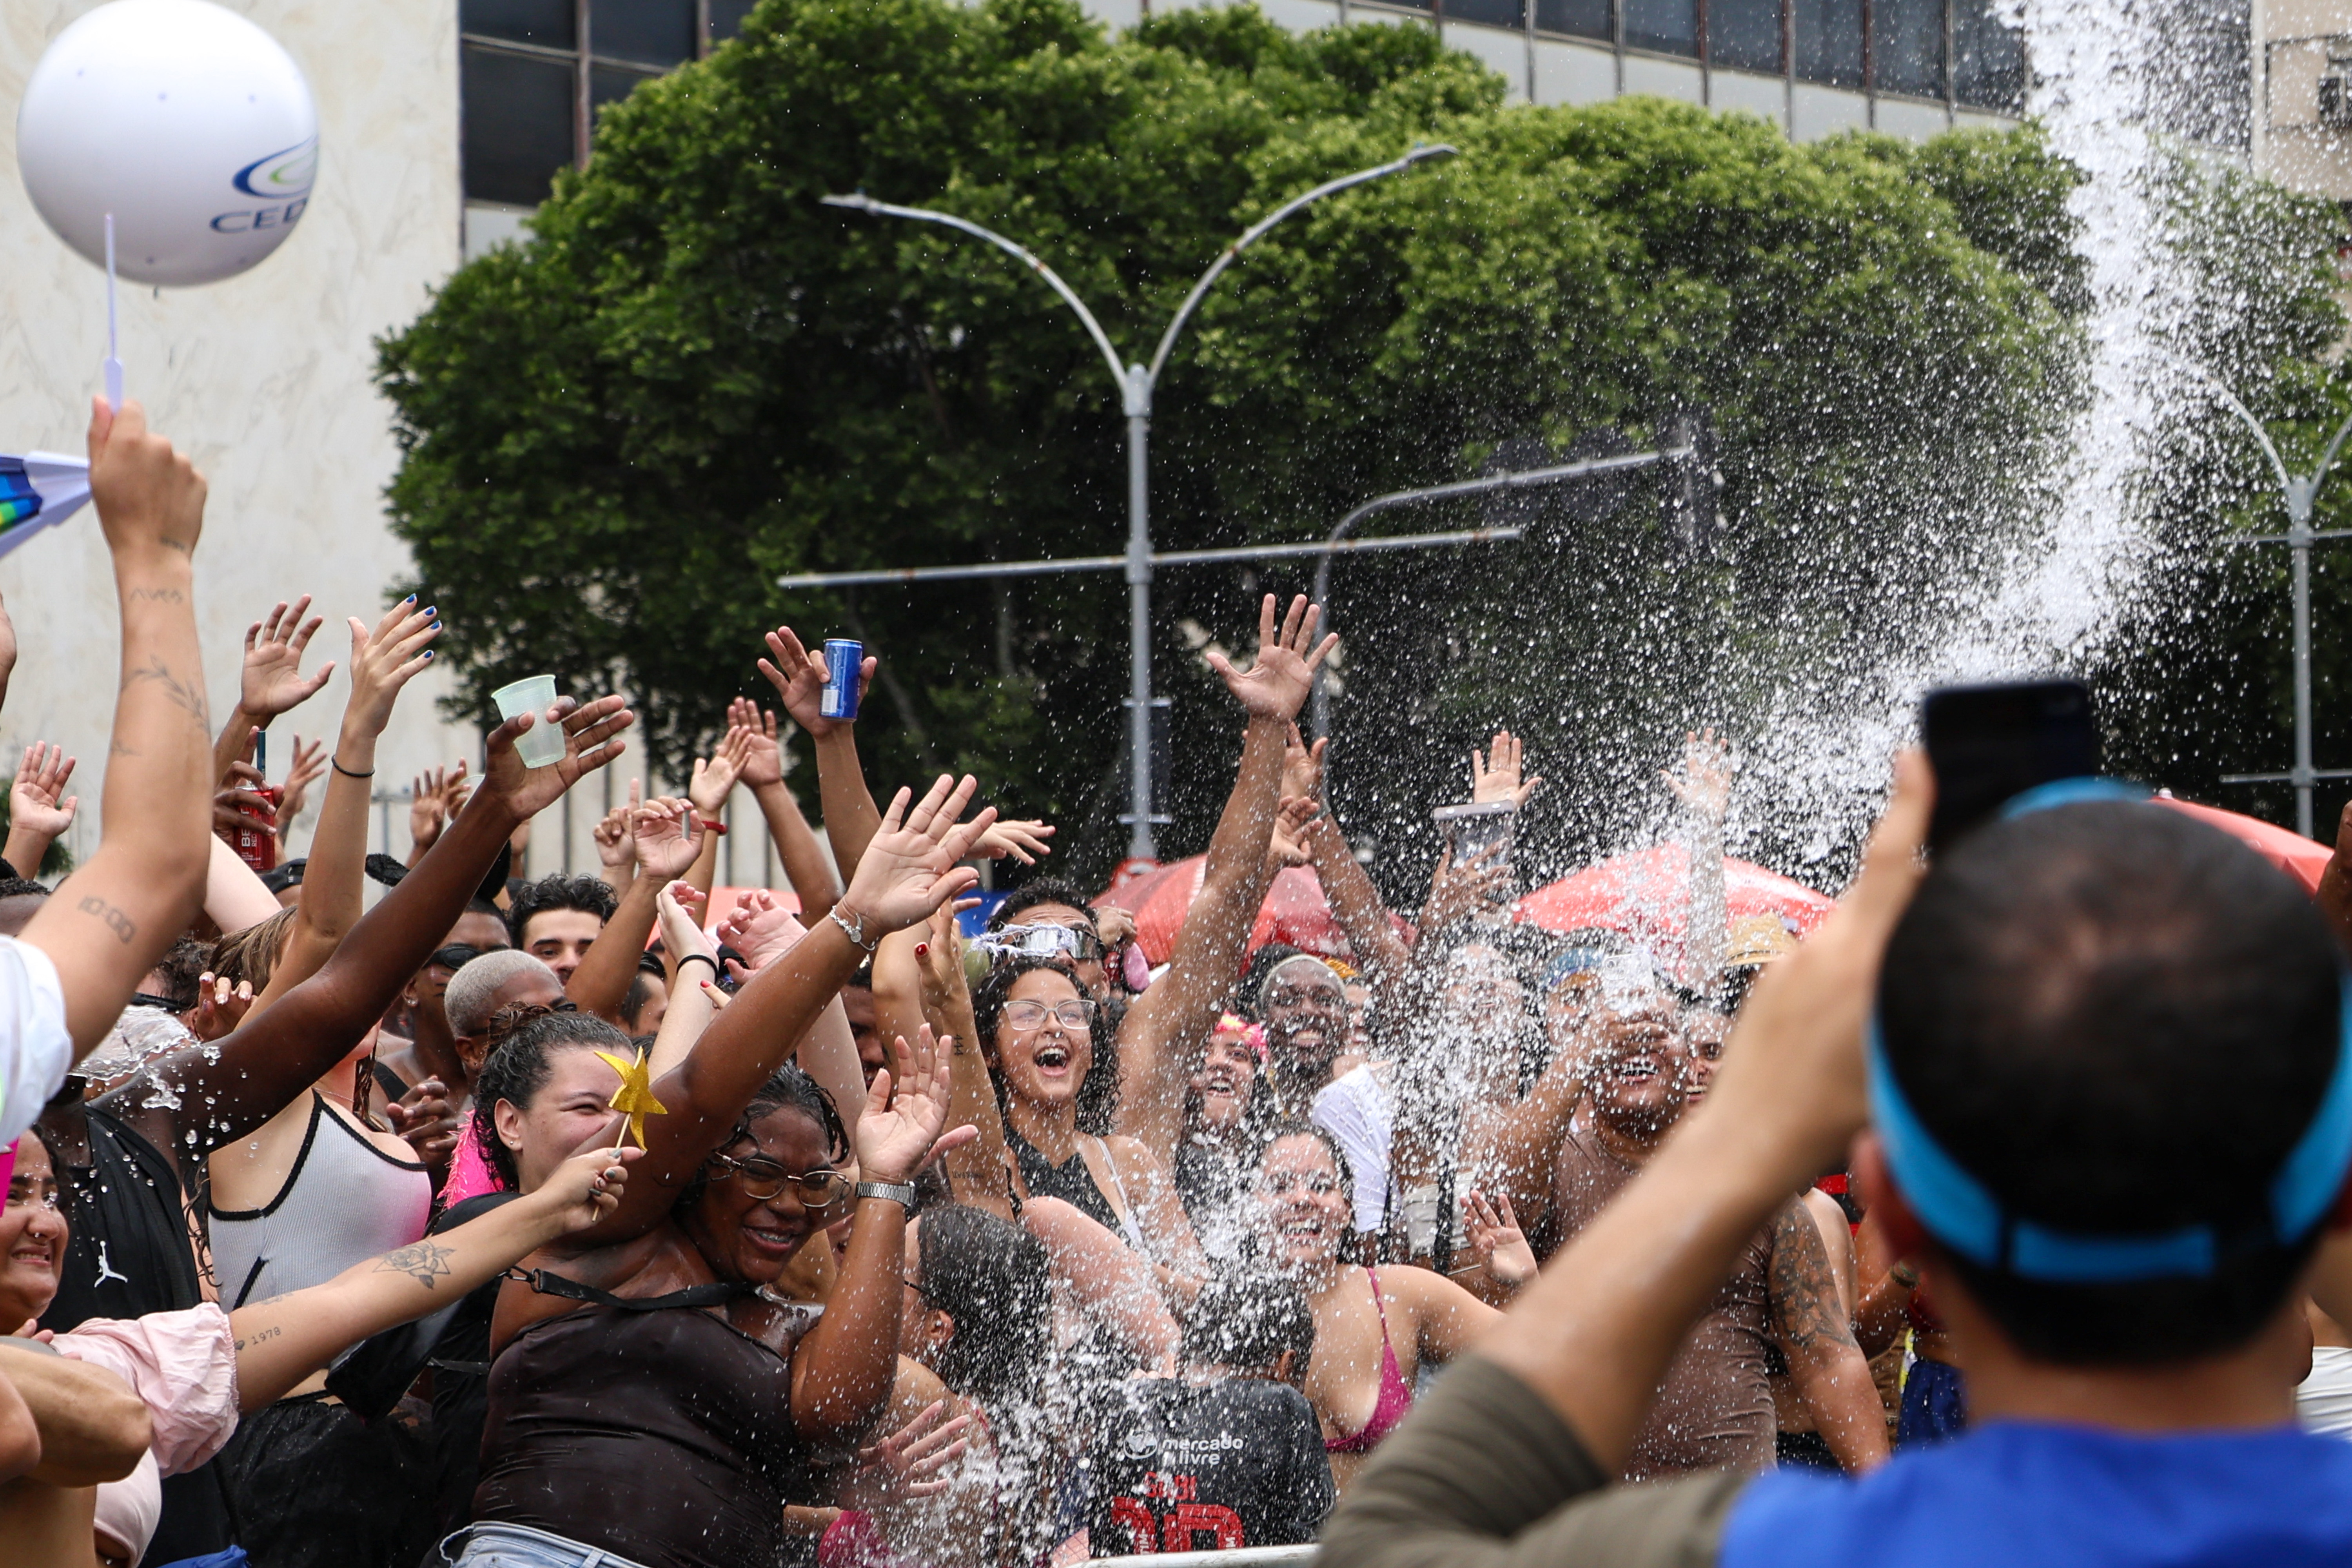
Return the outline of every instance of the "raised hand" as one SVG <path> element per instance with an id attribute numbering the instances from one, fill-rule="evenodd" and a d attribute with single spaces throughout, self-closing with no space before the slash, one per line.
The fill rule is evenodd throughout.
<path id="1" fill-rule="evenodd" d="M 246 637 L 246 651 L 241 673 L 239 708 L 248 720 L 263 725 L 310 698 L 326 683 L 334 667 L 331 661 L 307 677 L 299 673 L 300 659 L 310 640 L 323 623 L 323 616 L 304 618 L 312 601 L 306 594 L 290 606 L 280 601 L 265 619 L 251 624 Z"/>
<path id="2" fill-rule="evenodd" d="M 1319 738 L 1309 745 L 1305 740 L 1297 725 L 1294 722 L 1288 726 L 1286 741 L 1284 773 L 1280 792 L 1283 796 L 1301 796 L 1312 800 L 1321 800 L 1327 737 Z"/>
<path id="3" fill-rule="evenodd" d="M 233 989 L 226 979 L 206 973 L 200 975 L 196 1007 L 183 1019 L 198 1040 L 206 1043 L 222 1038 L 235 1030 L 251 1006 L 256 995 L 249 982 L 239 982 Z"/>
<path id="4" fill-rule="evenodd" d="M 326 750 L 324 741 L 314 740 L 306 744 L 298 732 L 293 738 L 292 756 L 286 781 L 280 790 L 278 830 L 281 839 L 291 827 L 306 803 L 308 788 L 327 772 Z"/>
<path id="5" fill-rule="evenodd" d="M 759 668 L 777 690 L 787 714 L 814 739 L 822 739 L 853 722 L 825 719 L 820 711 L 822 691 L 826 682 L 826 667 L 822 654 L 810 654 L 789 626 L 780 626 L 765 637 L 772 659 L 761 659 Z M 878 665 L 877 658 L 869 655 L 862 660 L 859 681 L 860 706 Z"/>
<path id="6" fill-rule="evenodd" d="M 625 883 L 628 878 L 618 874 L 634 867 L 635 854 L 631 827 L 632 817 L 636 806 L 637 781 L 632 780 L 632 804 L 612 807 L 592 831 L 592 837 L 602 866 L 614 876 L 606 879 Z"/>
<path id="7" fill-rule="evenodd" d="M 896 1037 L 889 1045 L 890 1065 L 875 1074 L 855 1138 L 860 1168 L 867 1180 L 891 1184 L 906 1183 L 935 1156 L 978 1138 L 978 1128 L 968 1125 L 942 1133 L 948 1112 L 953 1058 L 951 1040 L 936 1040 L 928 1024 L 921 1026 L 911 1047 L 904 1037 Z"/>
<path id="8" fill-rule="evenodd" d="M 409 823 L 412 840 L 412 860 L 437 841 L 448 817 L 443 787 L 446 772 L 436 767 L 413 779 Z"/>
<path id="9" fill-rule="evenodd" d="M 1288 868 L 1307 865 L 1312 858 L 1302 843 L 1306 828 L 1320 813 L 1320 805 L 1311 797 L 1286 795 L 1280 799 L 1276 821 L 1269 840 L 1268 863 L 1271 869 L 1277 871 Z"/>
<path id="10" fill-rule="evenodd" d="M 715 969 L 717 959 L 715 951 L 698 919 L 701 911 L 708 908 L 708 897 L 689 883 L 673 879 L 656 895 L 656 919 L 664 950 L 673 969 L 688 954 L 698 954 L 711 959 Z"/>
<path id="11" fill-rule="evenodd" d="M 1540 776 L 1522 781 L 1523 761 L 1521 742 L 1507 729 L 1496 731 L 1484 758 L 1475 745 L 1471 752 L 1472 804 L 1510 803 L 1515 808 L 1522 806 L 1544 782 Z"/>
<path id="12" fill-rule="evenodd" d="M 1056 832 L 1054 826 L 1039 819 L 1010 820 L 1000 818 L 975 840 L 973 852 L 976 856 L 992 859 L 1011 857 L 1018 859 L 1024 865 L 1035 865 L 1034 856 L 1051 854 L 1051 846 L 1044 841 Z"/>
<path id="13" fill-rule="evenodd" d="M 157 551 L 187 564 L 200 536 L 207 489 L 205 480 L 169 440 L 148 430 L 142 406 L 137 399 L 126 399 L 119 412 L 95 396 L 87 438 L 91 494 L 107 544 L 117 556 Z"/>
<path id="14" fill-rule="evenodd" d="M 469 796 L 471 786 L 468 779 L 469 763 L 462 758 L 444 774 L 440 788 L 444 816 L 451 818 L 463 807 Z"/>
<path id="15" fill-rule="evenodd" d="M 1258 650 L 1250 671 L 1238 671 L 1222 652 L 1213 650 L 1204 657 L 1250 717 L 1286 723 L 1293 720 L 1311 689 L 1314 672 L 1337 645 L 1336 635 L 1315 640 L 1321 616 L 1320 606 L 1310 606 L 1303 595 L 1295 597 L 1276 633 L 1276 596 L 1265 595 L 1261 605 Z"/>
<path id="16" fill-rule="evenodd" d="M 641 873 L 665 883 L 682 876 L 692 867 L 700 850 L 702 831 L 693 804 L 678 797 L 657 797 L 634 809 L 631 821 L 631 839 L 634 855 Z"/>
<path id="17" fill-rule="evenodd" d="M 1671 792 L 1694 814 L 1709 822 L 1721 822 L 1727 814 L 1734 773 L 1729 742 L 1710 728 L 1686 734 L 1681 772 L 1664 771 L 1662 774 Z"/>
<path id="18" fill-rule="evenodd" d="M 60 796 L 78 761 L 65 753 L 62 747 L 49 742 L 37 742 L 26 747 L 9 791 L 10 824 L 51 840 L 62 835 L 72 823 L 78 805 L 78 796 Z M 18 868 L 28 876 L 37 868 Z"/>
<path id="19" fill-rule="evenodd" d="M 695 758 L 686 795 L 696 810 L 708 819 L 719 820 L 736 783 L 740 770 L 740 760 L 723 742 L 709 758 Z"/>
<path id="20" fill-rule="evenodd" d="M 430 662 L 434 656 L 428 646 L 440 634 L 441 626 L 432 607 L 415 608 L 413 597 L 386 614 L 372 632 L 357 616 L 347 620 L 352 638 L 350 700 L 345 712 L 345 726 L 358 734 L 372 738 L 382 735 L 401 689 Z"/>
<path id="21" fill-rule="evenodd" d="M 1509 897 L 1511 872 L 1507 867 L 1487 865 L 1487 861 L 1504 847 L 1498 842 L 1477 851 L 1458 865 L 1454 862 L 1451 845 L 1442 852 L 1422 914 L 1423 929 L 1438 930 L 1464 916 L 1486 913 Z"/>
<path id="22" fill-rule="evenodd" d="M 487 773 L 478 795 L 493 798 L 520 823 L 557 800 L 583 775 L 608 764 L 625 752 L 626 743 L 618 738 L 635 721 L 618 695 L 608 695 L 583 705 L 570 697 L 560 698 L 545 714 L 521 714 L 502 722 L 487 737 Z M 536 724 L 559 723 L 565 734 L 565 753 L 551 764 L 527 768 L 515 749 L 515 739 Z"/>
<path id="23" fill-rule="evenodd" d="M 977 787 L 971 774 L 959 783 L 942 773 L 921 801 L 910 804 L 910 791 L 902 787 L 894 796 L 835 912 L 854 924 L 862 916 L 867 942 L 925 920 L 935 908 L 978 885 L 978 872 L 956 864 L 970 856 L 973 843 L 996 820 L 994 807 L 985 808 L 969 823 L 957 822 Z"/>
<path id="24" fill-rule="evenodd" d="M 744 971 L 754 971 L 772 962 L 805 935 L 806 927 L 768 890 L 761 888 L 746 893 L 718 928 L 721 942 L 742 955 Z"/>
<path id="25" fill-rule="evenodd" d="M 436 1078 L 428 1078 L 415 1085 L 399 1101 L 385 1106 L 385 1115 L 392 1131 L 410 1144 L 418 1160 L 428 1166 L 439 1166 L 448 1159 L 459 1135 L 459 1121 L 445 1084 Z"/>
<path id="26" fill-rule="evenodd" d="M 1516 1289 L 1537 1277 L 1538 1265 L 1506 1194 L 1490 1200 L 1486 1194 L 1473 1190 L 1465 1204 L 1465 1238 L 1475 1261 L 1484 1266 L 1488 1278 L 1506 1289 Z"/>
<path id="27" fill-rule="evenodd" d="M 782 783 L 784 768 L 776 717 L 747 698 L 738 697 L 730 700 L 727 714 L 729 728 L 727 743 L 737 759 L 741 784 L 754 789 Z"/>

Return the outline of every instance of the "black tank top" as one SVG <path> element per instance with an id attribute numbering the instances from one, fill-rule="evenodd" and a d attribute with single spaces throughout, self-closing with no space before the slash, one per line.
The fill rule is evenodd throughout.
<path id="1" fill-rule="evenodd" d="M 1082 1153 L 1075 1153 L 1060 1166 L 1054 1164 L 1009 1124 L 1004 1128 L 1005 1139 L 1014 1156 L 1028 1197 L 1055 1197 L 1067 1202 L 1110 1231 L 1114 1237 L 1125 1242 L 1128 1237 L 1110 1202 L 1097 1184 Z"/>
<path id="2" fill-rule="evenodd" d="M 473 1521 L 522 1525 L 555 1533 L 654 1568 L 732 1568 L 773 1563 L 779 1552 L 782 1508 L 805 1490 L 806 1455 L 792 1417 L 790 1360 L 698 1307 L 634 1310 L 592 1305 L 529 1326 L 517 1335 L 492 1365 Z"/>

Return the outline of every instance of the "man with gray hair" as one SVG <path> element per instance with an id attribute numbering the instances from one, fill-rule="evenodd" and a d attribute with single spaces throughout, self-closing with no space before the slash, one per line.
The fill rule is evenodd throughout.
<path id="1" fill-rule="evenodd" d="M 464 964 L 451 977 L 443 994 L 443 1006 L 460 1058 L 469 1078 L 478 1073 L 491 1045 L 489 1035 L 499 1011 L 519 1005 L 555 1005 L 563 996 L 562 983 L 550 966 L 528 952 L 509 949 L 483 953 Z"/>

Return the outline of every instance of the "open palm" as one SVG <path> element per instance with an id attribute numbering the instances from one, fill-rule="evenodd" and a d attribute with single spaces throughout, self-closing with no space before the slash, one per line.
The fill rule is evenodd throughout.
<path id="1" fill-rule="evenodd" d="M 1213 650 L 1204 658 L 1252 719 L 1264 718 L 1286 723 L 1294 719 L 1312 689 L 1314 673 L 1338 642 L 1335 635 L 1315 642 L 1321 614 L 1319 606 L 1310 606 L 1304 595 L 1295 597 L 1276 633 L 1276 596 L 1265 595 L 1261 605 L 1258 652 L 1249 671 L 1239 671 L 1222 652 Z"/>
<path id="2" fill-rule="evenodd" d="M 840 908 L 865 917 L 867 940 L 921 922 L 943 902 L 978 885 L 978 872 L 957 864 L 971 853 L 974 842 L 996 820 L 994 808 L 985 808 L 968 824 L 957 821 L 977 787 L 970 774 L 959 782 L 942 773 L 921 800 L 909 806 L 910 790 L 898 790 L 857 868 Z"/>
<path id="3" fill-rule="evenodd" d="M 502 800 L 518 819 L 526 820 L 558 799 L 583 774 L 608 764 L 625 752 L 625 742 L 616 738 L 635 721 L 619 695 L 607 695 L 583 706 L 569 697 L 559 699 L 548 714 L 519 715 L 501 723 L 488 736 L 486 773 L 479 792 Z M 561 724 L 565 733 L 565 753 L 551 764 L 536 768 L 526 767 L 515 747 L 515 739 L 530 726 L 551 722 Z"/>
<path id="4" fill-rule="evenodd" d="M 924 1024 L 911 1045 L 901 1036 L 891 1041 L 890 1066 L 876 1075 L 855 1137 L 860 1169 L 871 1180 L 891 1184 L 908 1182 L 934 1154 L 977 1137 L 977 1130 L 967 1125 L 941 1137 L 950 1104 L 953 1056 Z"/>

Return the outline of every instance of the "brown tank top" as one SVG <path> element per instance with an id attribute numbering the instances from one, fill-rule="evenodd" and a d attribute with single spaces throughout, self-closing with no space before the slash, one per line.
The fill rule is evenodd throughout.
<path id="1" fill-rule="evenodd" d="M 1737 1268 L 1677 1351 L 1628 1458 L 1623 1479 L 1637 1481 L 1705 1470 L 1760 1471 L 1774 1463 L 1775 1413 L 1768 1377 L 1770 1234 L 1767 1229 L 1747 1243 Z M 1553 1183 L 1554 1223 L 1561 1246 L 1591 1222 L 1638 1172 L 1587 1137 L 1572 1131 L 1565 1140 Z"/>
<path id="2" fill-rule="evenodd" d="M 632 1311 L 593 1304 L 522 1329 L 493 1364 L 473 1519 L 543 1530 L 654 1568 L 736 1568 L 776 1560 L 784 1504 L 806 1500 L 806 1457 L 791 1413 L 790 1358 L 744 1334 L 713 1313 L 692 1306 Z"/>

